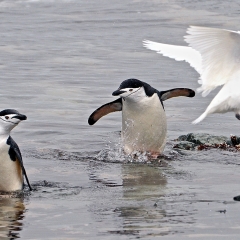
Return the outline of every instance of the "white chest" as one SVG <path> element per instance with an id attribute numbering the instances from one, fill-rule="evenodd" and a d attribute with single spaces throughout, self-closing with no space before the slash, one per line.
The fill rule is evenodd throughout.
<path id="1" fill-rule="evenodd" d="M 5 144 L 6 143 L 0 143 L 0 191 L 10 191 L 21 190 L 23 186 L 23 177 L 21 167 L 18 160 L 14 161 L 10 159 L 10 157 L 8 153 L 10 146 Z"/>
<path id="2" fill-rule="evenodd" d="M 135 151 L 158 153 L 162 152 L 165 146 L 167 130 L 167 125 L 165 112 L 157 94 L 155 94 L 151 97 L 147 97 L 142 101 L 135 102 L 133 101 L 123 100 L 122 117 L 122 139 L 125 152 L 129 153 L 129 154 Z"/>

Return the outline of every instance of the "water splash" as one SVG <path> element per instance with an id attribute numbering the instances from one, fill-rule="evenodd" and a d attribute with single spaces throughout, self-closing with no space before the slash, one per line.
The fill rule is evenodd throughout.
<path id="1" fill-rule="evenodd" d="M 170 144 L 166 144 L 168 145 L 167 149 L 167 155 L 163 154 L 158 156 L 157 158 L 153 158 L 150 153 L 146 152 L 135 151 L 130 154 L 126 154 L 123 149 L 123 143 L 121 137 L 116 137 L 108 136 L 108 138 L 104 140 L 106 143 L 104 148 L 95 156 L 95 160 L 107 162 L 122 163 L 153 163 L 151 162 L 159 163 L 163 160 L 169 160 L 176 156 L 177 152 L 172 150 L 172 145 Z M 171 146 L 171 150 L 169 150 L 170 145 Z"/>

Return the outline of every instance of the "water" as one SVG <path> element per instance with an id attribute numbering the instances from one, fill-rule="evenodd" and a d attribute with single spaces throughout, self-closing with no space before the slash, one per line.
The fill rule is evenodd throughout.
<path id="1" fill-rule="evenodd" d="M 142 47 L 142 40 L 146 39 L 175 44 L 184 44 L 183 37 L 189 24 L 238 30 L 239 14 L 239 2 L 213 1 L 158 0 L 154 1 L 122 1 L 32 0 L 12 1 L 0 1 L 1 26 L 0 45 L 0 56 L 1 86 L 0 97 L 1 109 L 13 108 L 28 116 L 28 121 L 22 123 L 13 131 L 12 136 L 20 147 L 29 178 L 35 190 L 30 195 L 27 191 L 20 197 L 5 198 L 0 200 L 0 239 L 129 239 L 162 237 L 168 239 L 184 239 L 188 238 L 209 239 L 239 239 L 239 203 L 233 201 L 233 197 L 239 194 L 238 153 L 216 150 L 189 153 L 183 156 L 172 149 L 173 140 L 180 135 L 191 132 L 208 133 L 218 135 L 238 134 L 239 124 L 232 113 L 210 116 L 197 126 L 189 124 L 202 113 L 217 91 L 204 98 L 199 95 L 192 99 L 182 98 L 165 101 L 165 106 L 168 122 L 168 142 L 165 153 L 171 160 L 165 159 L 159 164 L 126 163 L 126 158 L 122 156 L 118 147 L 121 124 L 121 113 L 115 113 L 103 118 L 94 126 L 87 126 L 87 118 L 98 106 L 115 99 L 111 94 L 124 79 L 134 77 L 147 82 L 159 90 L 164 90 L 177 87 L 197 88 L 198 75 L 188 64 L 167 59 Z"/>

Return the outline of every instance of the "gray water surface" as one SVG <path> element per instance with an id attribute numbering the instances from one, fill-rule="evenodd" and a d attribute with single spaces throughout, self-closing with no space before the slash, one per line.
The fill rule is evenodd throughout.
<path id="1" fill-rule="evenodd" d="M 189 124 L 204 111 L 218 89 L 203 99 L 198 93 L 194 99 L 183 98 L 172 99 L 164 103 L 168 121 L 168 142 L 165 153 L 170 160 L 164 160 L 164 164 L 147 164 L 126 162 L 119 146 L 121 124 L 121 113 L 116 113 L 106 116 L 94 126 L 88 126 L 87 121 L 88 117 L 96 108 L 115 99 L 111 94 L 123 80 L 133 77 L 149 83 L 160 91 L 178 87 L 197 88 L 198 74 L 186 63 L 165 58 L 142 47 L 142 40 L 146 39 L 173 44 L 184 44 L 183 37 L 189 25 L 196 25 L 239 30 L 239 15 L 240 7 L 238 1 L 213 0 L 209 1 L 163 0 L 145 1 L 141 0 L 123 1 L 40 0 L 0 1 L 1 30 L 0 39 L 0 56 L 1 86 L 0 97 L 1 109 L 13 108 L 28 116 L 28 121 L 22 123 L 11 133 L 22 152 L 29 178 L 35 190 L 29 195 L 28 191 L 21 197 L 4 198 L 0 200 L 0 239 L 151 239 L 156 238 L 179 239 L 239 239 L 240 230 L 239 203 L 233 201 L 233 197 L 240 194 L 239 153 L 219 150 L 212 150 L 179 154 L 172 148 L 174 139 L 183 134 L 194 132 L 228 136 L 239 133 L 239 123 L 232 113 L 213 115 L 208 117 L 198 125 Z"/>

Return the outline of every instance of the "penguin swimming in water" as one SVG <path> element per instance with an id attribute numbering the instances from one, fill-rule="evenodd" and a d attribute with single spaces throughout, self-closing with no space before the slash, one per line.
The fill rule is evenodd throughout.
<path id="1" fill-rule="evenodd" d="M 155 89 L 148 84 L 137 79 L 129 79 L 124 81 L 123 81 L 118 89 L 111 94 L 114 96 L 121 96 L 116 100 L 106 104 L 94 111 L 90 116 L 88 120 L 89 125 L 93 125 L 102 117 L 112 112 L 118 111 L 122 111 L 122 129 L 121 133 L 124 151 L 128 154 L 135 152 L 133 151 L 148 152 L 153 156 L 157 156 L 163 152 L 166 143 L 167 125 L 166 115 L 164 110 L 163 101 L 173 97 L 183 96 L 190 97 L 194 97 L 195 93 L 193 90 L 185 88 L 178 88 L 165 91 L 159 91 Z"/>
<path id="2" fill-rule="evenodd" d="M 24 185 L 23 175 L 24 175 L 28 185 L 29 189 L 32 190 L 23 164 L 21 153 L 18 146 L 15 141 L 11 138 L 10 134 L 11 130 L 19 124 L 22 120 L 26 120 L 27 118 L 26 116 L 21 114 L 17 111 L 13 109 L 6 109 L 0 112 L 0 191 L 9 192 L 18 190 L 22 190 Z"/>

